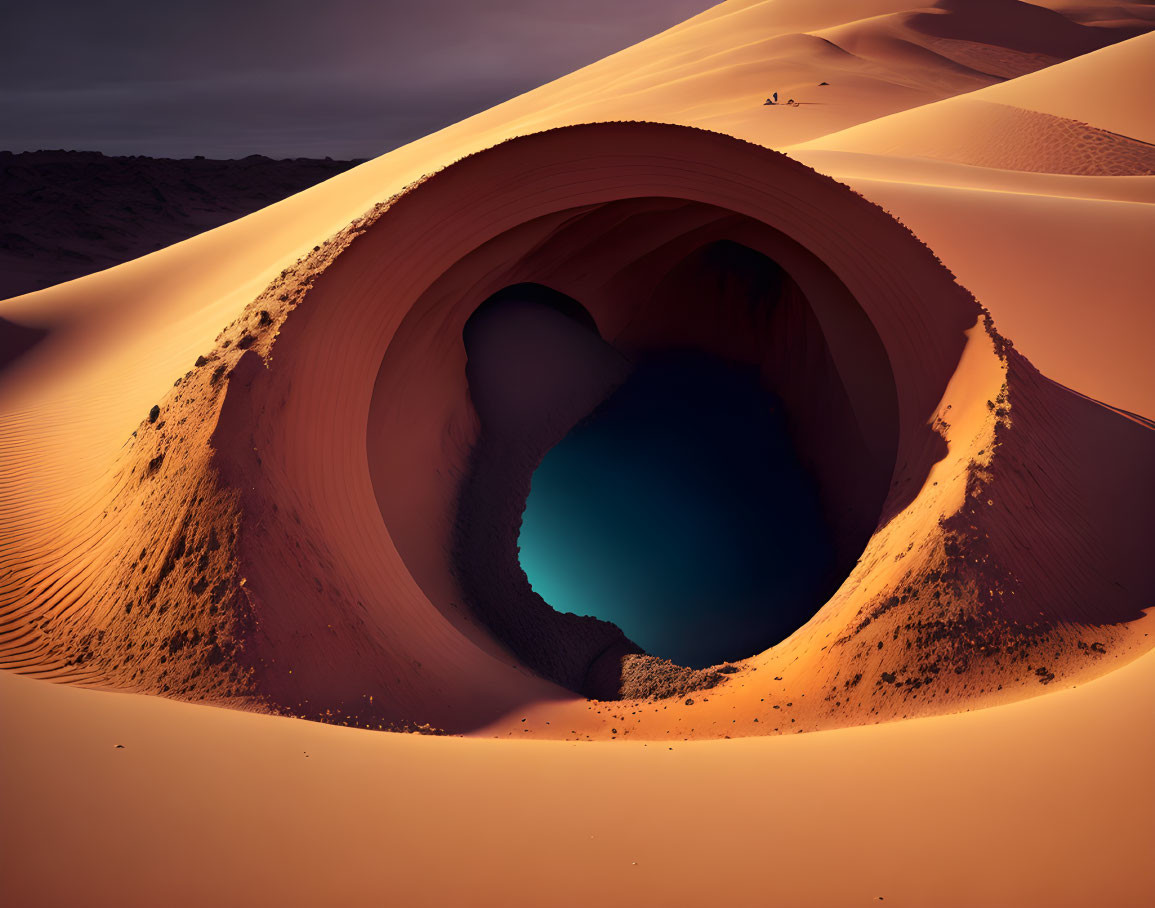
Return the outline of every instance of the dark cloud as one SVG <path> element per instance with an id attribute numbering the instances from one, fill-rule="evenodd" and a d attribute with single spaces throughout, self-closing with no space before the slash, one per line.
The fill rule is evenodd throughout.
<path id="1" fill-rule="evenodd" d="M 77 148 L 116 154 L 239 156 L 243 155 L 365 157 L 377 154 L 562 75 L 672 25 L 712 5 L 711 0 L 413 0 L 407 3 L 366 0 L 210 0 L 158 3 L 153 0 L 106 0 L 100 3 L 42 0 L 8 12 L 0 38 L 0 146 L 6 149 Z"/>

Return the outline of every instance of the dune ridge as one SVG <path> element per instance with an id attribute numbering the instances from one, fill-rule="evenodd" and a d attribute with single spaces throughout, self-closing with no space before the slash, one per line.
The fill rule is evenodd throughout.
<path id="1" fill-rule="evenodd" d="M 1076 121 L 1031 110 L 958 97 L 949 109 L 935 109 L 935 116 L 921 116 L 916 134 L 897 135 L 891 122 L 875 128 L 876 141 L 861 132 L 841 140 L 827 136 L 814 147 L 832 150 L 881 155 L 897 155 L 945 160 L 979 167 L 1042 173 L 1094 176 L 1145 176 L 1155 173 L 1155 146 Z M 980 103 L 983 110 L 970 109 Z"/>

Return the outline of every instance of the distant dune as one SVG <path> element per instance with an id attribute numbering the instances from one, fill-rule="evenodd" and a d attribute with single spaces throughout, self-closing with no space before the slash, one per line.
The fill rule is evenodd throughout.
<path id="1" fill-rule="evenodd" d="M 1050 377 L 1096 398 L 1147 416 L 1155 415 L 1155 388 L 1145 350 L 1155 327 L 1155 309 L 1143 304 L 1152 275 L 1147 248 L 1154 229 L 1155 113 L 1142 94 L 1125 89 L 1155 80 L 1155 38 L 1146 35 L 1009 82 L 833 133 L 789 149 L 792 155 L 847 182 L 892 212 L 929 244 L 958 277 L 994 313 L 1002 330 Z"/>
<path id="2" fill-rule="evenodd" d="M 1150 363 L 1155 110 L 1146 96 L 1155 48 L 1148 5 L 947 1 L 916 10 L 898 2 L 730 0 L 655 38 L 236 221 L 140 259 L 1 304 L 7 366 L 0 367 L 0 666 L 34 678 L 381 730 L 506 739 L 397 744 L 394 773 L 440 822 L 406 821 L 417 841 L 438 849 L 466 803 L 495 842 L 524 840 L 504 827 L 538 830 L 537 845 L 444 862 L 469 868 L 481 904 L 585 904 L 589 892 L 556 894 L 558 862 L 620 903 L 707 904 L 721 891 L 746 902 L 774 892 L 783 904 L 1140 905 L 1155 882 L 1140 855 L 1155 842 L 1136 808 L 1155 795 L 1133 756 L 1150 753 L 1149 690 L 1155 523 L 1155 380 Z M 579 379 L 570 344 L 622 354 L 691 348 L 752 369 L 780 403 L 796 453 L 812 478 L 838 570 L 836 590 L 788 639 L 750 657 L 696 671 L 643 652 L 613 625 L 553 610 L 530 587 L 516 559 L 519 516 L 539 458 L 609 394 L 609 379 Z M 358 811 L 283 812 L 278 805 L 321 796 L 296 764 L 324 752 L 335 804 L 380 792 L 382 734 L 312 726 L 262 763 L 284 786 L 270 790 L 247 759 L 211 770 L 223 802 L 248 802 L 258 866 L 228 870 L 239 903 L 269 894 L 269 862 L 292 855 L 290 903 L 310 904 L 335 890 L 365 904 L 371 870 L 336 866 L 332 841 L 378 842 L 392 861 L 396 818 L 383 807 L 379 830 Z M 3 691 L 28 729 L 45 728 L 108 786 L 126 770 L 76 727 L 84 696 L 112 727 L 132 731 L 135 776 L 166 792 L 186 770 L 147 738 L 180 739 L 181 705 L 66 691 L 6 678 Z M 479 390 L 468 338 L 474 316 L 510 295 L 570 322 L 556 350 L 531 333 L 496 356 L 529 356 Z M 264 734 L 268 717 L 198 712 L 192 722 L 224 750 Z M 192 854 L 229 805 L 175 803 L 167 817 Z M 44 849 L 17 835 L 4 870 L 32 895 Z M 5 795 L 31 830 L 52 827 L 36 801 L 5 773 Z M 571 782 L 515 808 L 520 793 L 573 757 Z M 311 848 L 292 828 L 316 816 L 330 864 L 306 867 Z M 392 881 L 405 903 L 444 904 L 428 878 Z M 47 748 L 32 734 L 9 756 L 36 779 Z M 453 748 L 452 785 L 437 779 L 438 744 Z M 132 792 L 117 817 L 148 817 L 145 795 Z M 494 796 L 481 805 L 455 789 L 461 777 Z M 83 876 L 111 892 L 92 849 Z M 41 889 L 67 901 L 77 888 L 59 880 Z M 146 905 L 138 883 L 116 899 Z"/>
<path id="3" fill-rule="evenodd" d="M 16 154 L 0 151 L 0 298 L 11 297 L 73 279 L 155 251 L 264 207 L 354 166 L 361 162 L 304 159 L 274 160 L 258 155 L 236 160 L 172 159 L 106 156 L 95 152 L 41 151 Z"/>

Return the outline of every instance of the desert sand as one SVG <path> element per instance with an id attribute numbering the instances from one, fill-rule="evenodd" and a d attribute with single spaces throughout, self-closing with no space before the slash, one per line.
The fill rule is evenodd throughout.
<path id="1" fill-rule="evenodd" d="M 1149 655 L 1085 686 L 990 710 L 809 735 L 668 745 L 633 743 L 504 742 L 389 735 L 119 694 L 96 693 L 0 674 L 0 709 L 29 733 L 0 740 L 3 868 L 8 903 L 27 905 L 93 904 L 170 905 L 538 905 L 738 903 L 807 906 L 1144 905 L 1155 879 L 1149 859 L 1153 830 L 1150 764 L 1155 663 Z"/>
<path id="2" fill-rule="evenodd" d="M 22 731 L 5 744 L 5 882 L 24 904 L 139 904 L 187 863 L 215 868 L 172 900 L 238 902 L 371 904 L 387 891 L 413 904 L 701 903 L 722 897 L 790 904 L 1143 904 L 1154 882 L 1142 858 L 1155 842 L 1150 816 L 1150 539 L 1155 537 L 1155 404 L 1150 359 L 1155 118 L 1137 86 L 1150 82 L 1155 40 L 1140 5 L 823 3 L 729 1 L 657 37 L 221 228 L 89 277 L 0 303 L 6 339 L 0 371 L 0 667 L 59 686 L 1 675 L 6 710 Z M 819 482 L 846 578 L 814 617 L 779 646 L 711 672 L 680 671 L 542 609 L 515 568 L 508 532 L 461 556 L 458 490 L 482 430 L 470 396 L 462 334 L 471 315 L 492 293 L 531 281 L 581 300 L 603 339 L 633 349 L 692 342 L 758 369 L 789 410 L 798 446 Z M 741 243 L 788 273 L 774 318 L 761 321 L 736 299 L 705 310 L 692 296 L 657 296 L 695 249 Z M 524 618 L 499 621 L 475 589 L 493 589 Z M 534 464 L 508 458 L 500 482 L 522 488 Z M 45 869 L 59 848 L 76 855 L 71 880 Z M 450 733 L 465 739 L 384 734 L 384 730 Z M 772 90 L 800 106 L 761 104 Z M 533 443 L 569 430 L 575 413 Z"/>

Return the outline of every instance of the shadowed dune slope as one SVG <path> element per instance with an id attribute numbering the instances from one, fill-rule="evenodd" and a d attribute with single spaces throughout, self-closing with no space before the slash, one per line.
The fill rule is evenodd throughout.
<path id="1" fill-rule="evenodd" d="M 0 151 L 0 299 L 31 292 L 145 255 L 263 207 L 354 166 L 356 162 L 306 159 L 274 160 L 256 154 L 239 160 L 169 159 L 106 156 L 97 152 L 41 151 L 15 154 Z"/>

